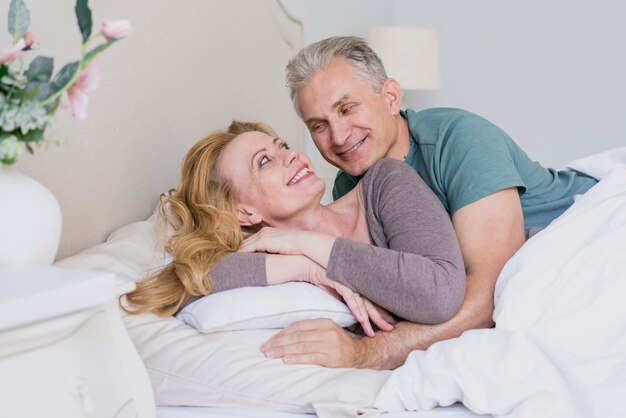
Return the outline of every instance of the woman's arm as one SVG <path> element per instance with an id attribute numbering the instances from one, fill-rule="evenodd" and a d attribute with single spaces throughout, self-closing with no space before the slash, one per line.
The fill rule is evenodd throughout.
<path id="1" fill-rule="evenodd" d="M 371 239 L 378 246 L 366 245 L 340 238 L 335 241 L 327 268 L 327 275 L 368 296 L 371 300 L 403 318 L 413 322 L 429 324 L 442 322 L 452 317 L 459 309 L 463 300 L 466 282 L 465 270 L 459 244 L 448 214 L 436 196 L 413 169 L 403 162 L 386 158 L 376 163 L 365 175 L 363 185 Z"/>
<path id="2" fill-rule="evenodd" d="M 256 253 L 232 253 L 222 258 L 214 268 L 211 273 L 214 285 L 214 292 L 226 290 L 239 287 L 272 285 L 295 281 L 304 281 L 317 286 L 346 303 L 357 320 L 362 326 L 367 336 L 374 336 L 374 331 L 370 321 L 383 330 L 390 331 L 393 327 L 394 320 L 387 312 L 381 309 L 366 298 L 362 297 L 344 285 L 327 277 L 325 269 L 304 255 L 291 255 Z"/>
<path id="3" fill-rule="evenodd" d="M 312 260 L 302 255 L 291 255 L 256 253 L 231 253 L 221 258 L 210 273 L 214 292 L 218 292 L 241 287 L 274 285 L 294 281 L 301 281 L 314 282 L 319 268 Z"/>
<path id="4" fill-rule="evenodd" d="M 465 273 L 459 245 L 447 213 L 434 194 L 415 172 L 403 162 L 392 160 L 383 160 L 370 168 L 363 181 L 366 196 L 368 223 L 375 245 L 364 244 L 315 232 L 303 231 L 289 231 L 271 228 L 267 228 L 247 239 L 242 247 L 242 251 L 264 251 L 291 254 L 304 254 L 328 269 L 327 276 L 366 296 L 379 305 L 403 318 L 414 322 L 435 323 L 445 321 L 454 315 L 462 303 L 465 289 Z"/>

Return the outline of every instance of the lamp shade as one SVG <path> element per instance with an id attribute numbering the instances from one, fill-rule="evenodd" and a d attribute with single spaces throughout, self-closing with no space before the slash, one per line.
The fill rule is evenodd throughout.
<path id="1" fill-rule="evenodd" d="M 367 39 L 370 46 L 382 60 L 388 76 L 395 78 L 404 90 L 430 90 L 440 88 L 440 72 L 437 33 L 430 29 L 405 27 L 374 27 L 369 29 Z"/>

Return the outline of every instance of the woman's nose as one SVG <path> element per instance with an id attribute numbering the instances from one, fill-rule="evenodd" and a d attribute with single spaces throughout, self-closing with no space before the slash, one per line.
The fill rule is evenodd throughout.
<path id="1" fill-rule="evenodd" d="M 290 166 L 298 157 L 298 151 L 294 149 L 287 149 L 289 150 L 285 150 L 284 154 L 283 159 L 285 166 Z"/>

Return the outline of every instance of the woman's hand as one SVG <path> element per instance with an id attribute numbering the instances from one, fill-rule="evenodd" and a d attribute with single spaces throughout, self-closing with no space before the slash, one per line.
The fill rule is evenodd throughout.
<path id="1" fill-rule="evenodd" d="M 300 243 L 304 241 L 305 237 L 303 235 L 308 233 L 305 231 L 300 231 L 288 230 L 270 227 L 264 227 L 261 230 L 244 240 L 240 247 L 239 251 L 251 253 L 254 252 L 263 252 L 276 254 L 293 255 L 298 255 L 303 254 L 302 248 Z"/>
<path id="2" fill-rule="evenodd" d="M 336 238 L 333 236 L 311 231 L 288 230 L 270 227 L 264 227 L 258 232 L 244 240 L 239 250 L 241 252 L 264 252 L 272 254 L 295 255 L 304 255 L 323 267 L 327 266 L 331 250 Z"/>
<path id="3" fill-rule="evenodd" d="M 355 318 L 361 325 L 366 335 L 373 337 L 375 333 L 372 326 L 372 322 L 380 329 L 384 331 L 391 331 L 395 322 L 392 316 L 384 309 L 375 304 L 368 299 L 363 297 L 346 286 L 334 280 L 328 278 L 322 268 L 318 270 L 312 271 L 308 274 L 307 281 L 315 285 L 348 305 Z"/>

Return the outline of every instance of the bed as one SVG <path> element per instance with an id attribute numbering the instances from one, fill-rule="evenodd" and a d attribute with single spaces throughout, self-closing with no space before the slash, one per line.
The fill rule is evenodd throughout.
<path id="1" fill-rule="evenodd" d="M 176 318 L 159 318 L 153 315 L 123 316 L 124 325 L 148 375 L 159 418 L 258 417 L 395 417 L 552 416 L 620 416 L 619 397 L 626 392 L 626 314 L 618 296 L 626 293 L 626 256 L 623 251 L 626 232 L 626 173 L 623 169 L 605 170 L 613 164 L 601 159 L 578 162 L 578 170 L 603 169 L 601 187 L 583 198 L 554 225 L 532 238 L 508 265 L 497 285 L 495 329 L 466 332 L 461 338 L 439 343 L 424 352 L 414 352 L 404 366 L 393 372 L 282 364 L 280 360 L 263 358 L 257 346 L 277 330 L 258 325 L 240 328 L 251 319 L 227 316 L 202 332 Z M 275 0 L 253 0 L 157 2 L 142 1 L 93 2 L 94 16 L 125 16 L 132 20 L 136 32 L 102 61 L 103 84 L 93 95 L 89 118 L 82 125 L 60 115 L 56 135 L 68 139 L 63 146 L 19 163 L 17 168 L 44 183 L 58 197 L 64 216 L 63 237 L 56 265 L 64 268 L 106 270 L 128 280 L 137 280 L 167 259 L 155 233 L 155 209 L 159 194 L 176 185 L 181 157 L 196 140 L 212 130 L 226 126 L 232 118 L 265 120 L 295 147 L 305 150 L 303 126 L 294 113 L 283 83 L 284 65 L 302 46 L 302 26 Z M 60 43 L 76 35 L 57 28 L 74 27 L 71 14 L 60 15 L 58 4 L 40 0 L 29 3 L 34 16 L 56 16 L 68 25 L 40 25 L 41 38 Z M 293 313 L 294 308 L 283 307 L 270 314 L 272 325 Z M 304 314 L 339 316 L 336 308 L 311 308 Z M 235 303 L 246 307 L 251 299 L 240 299 Z"/>

